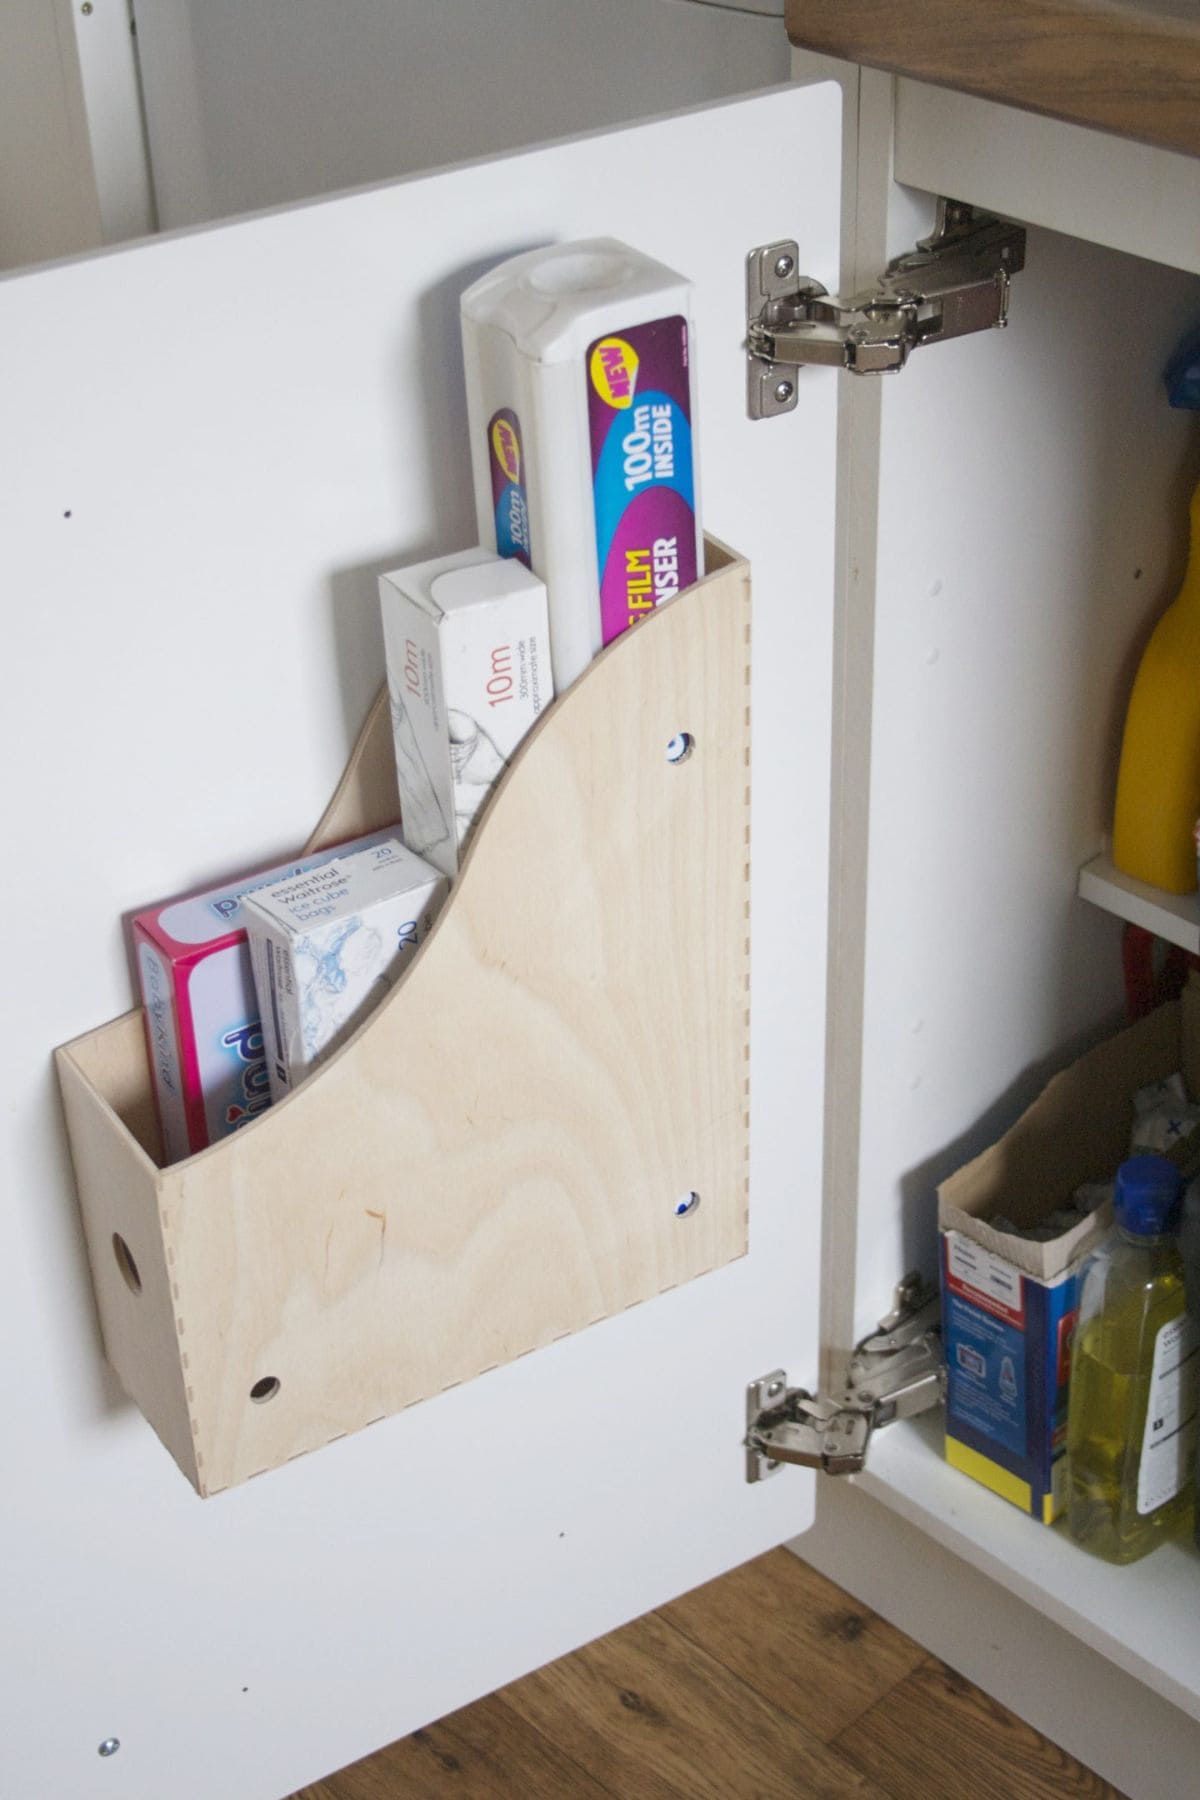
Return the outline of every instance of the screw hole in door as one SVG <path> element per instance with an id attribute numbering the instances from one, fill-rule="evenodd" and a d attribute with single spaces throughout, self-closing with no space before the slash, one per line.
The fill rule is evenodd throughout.
<path id="1" fill-rule="evenodd" d="M 666 746 L 666 759 L 671 765 L 676 765 L 686 760 L 691 754 L 695 746 L 695 740 L 691 733 L 685 731 L 677 733 L 671 737 Z"/>
<path id="2" fill-rule="evenodd" d="M 268 1376 L 262 1378 L 255 1383 L 250 1390 L 250 1398 L 257 1403 L 264 1403 L 275 1397 L 280 1389 L 280 1381 L 276 1377 Z"/>
<path id="3" fill-rule="evenodd" d="M 134 1258 L 122 1236 L 114 1232 L 112 1236 L 112 1246 L 117 1265 L 130 1291 L 136 1295 L 142 1292 L 142 1281 Z"/>
<path id="4" fill-rule="evenodd" d="M 678 1198 L 674 1206 L 675 1216 L 681 1218 L 692 1215 L 697 1209 L 700 1203 L 700 1195 L 694 1191 L 689 1191 Z"/>

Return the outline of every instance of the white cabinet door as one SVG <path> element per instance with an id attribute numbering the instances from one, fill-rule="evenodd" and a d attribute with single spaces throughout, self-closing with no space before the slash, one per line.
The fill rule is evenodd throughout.
<path id="1" fill-rule="evenodd" d="M 3 710 L 11 867 L 3 1092 L 7 1471 L 3 1487 L 5 1732 L 0 1788 L 32 1800 L 120 1793 L 123 1800 L 271 1800 L 801 1530 L 813 1508 L 810 1477 L 746 1486 L 740 1447 L 744 1384 L 777 1364 L 816 1378 L 829 822 L 835 376 L 806 373 L 796 413 L 767 425 L 745 421 L 743 259 L 751 245 L 796 234 L 809 272 L 832 286 L 837 273 L 839 93 L 797 89 L 11 278 L 0 289 L 0 473 L 8 690 Z M 374 579 L 381 569 L 473 538 L 457 320 L 457 293 L 483 267 L 530 244 L 596 232 L 622 235 L 696 278 L 706 524 L 752 559 L 755 588 L 751 1244 L 744 1260 L 206 1503 L 199 1501 L 104 1369 L 48 1052 L 132 1003 L 121 917 L 143 903 L 290 851 L 319 815 L 382 671 Z"/>

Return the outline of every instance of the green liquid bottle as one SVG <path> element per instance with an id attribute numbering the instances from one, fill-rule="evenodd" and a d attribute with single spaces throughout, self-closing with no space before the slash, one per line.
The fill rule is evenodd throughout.
<path id="1" fill-rule="evenodd" d="M 1117 1174 L 1114 1230 L 1084 1266 L 1072 1353 L 1068 1424 L 1068 1517 L 1071 1534 L 1084 1548 L 1112 1563 L 1132 1563 L 1169 1537 L 1186 1533 L 1192 1525 L 1199 1333 L 1186 1313 L 1182 1259 L 1175 1234 L 1183 1182 L 1174 1164 L 1160 1156 L 1140 1156 L 1123 1164 Z"/>

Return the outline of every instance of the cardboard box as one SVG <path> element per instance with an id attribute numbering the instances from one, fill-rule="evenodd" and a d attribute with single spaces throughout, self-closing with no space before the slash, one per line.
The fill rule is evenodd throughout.
<path id="1" fill-rule="evenodd" d="M 280 1100 L 319 1062 L 347 1039 L 392 985 L 429 931 L 448 886 L 447 878 L 392 837 L 365 849 L 338 857 L 314 871 L 282 880 L 245 896 L 243 906 L 262 1027 L 262 1039 L 272 1100 Z"/>
<path id="2" fill-rule="evenodd" d="M 270 1103 L 269 1085 L 242 910 L 245 894 L 270 880 L 314 869 L 341 853 L 335 847 L 261 871 L 221 887 L 167 902 L 136 915 L 131 926 L 146 1022 L 148 1056 L 168 1164 L 189 1156 L 249 1122 Z M 356 840 L 358 848 L 394 836 L 394 826 Z"/>
<path id="3" fill-rule="evenodd" d="M 1020 1226 L 1032 1225 L 1069 1202 L 1079 1185 L 1109 1180 L 1129 1154 L 1137 1090 L 1180 1071 L 1190 1099 L 1200 1097 L 1200 988 L 1194 976 L 1180 1001 L 1163 1006 L 1090 1052 L 1055 1077 L 1007 1134 L 938 1188 L 938 1206 L 944 1345 L 947 1369 L 946 1454 L 950 1463 L 1039 1519 L 1051 1523 L 1065 1507 L 1065 1451 L 1070 1352 L 1081 1264 L 1112 1224 L 1111 1206 L 1102 1208 L 1061 1237 L 1042 1244 L 998 1231 L 987 1221 L 1004 1215 Z M 1200 1171 L 1199 1134 L 1169 1152 L 1188 1177 Z"/>
<path id="4" fill-rule="evenodd" d="M 520 562 L 476 548 L 385 574 L 379 584 L 404 843 L 445 873 L 453 876 L 476 818 L 516 748 L 553 695 L 545 586 Z"/>

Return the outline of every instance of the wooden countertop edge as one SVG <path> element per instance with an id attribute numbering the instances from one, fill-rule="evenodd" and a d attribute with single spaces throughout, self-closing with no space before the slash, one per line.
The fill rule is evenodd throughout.
<path id="1" fill-rule="evenodd" d="M 1200 155 L 1200 0 L 1193 7 L 1180 0 L 1138 5 L 1132 0 L 786 0 L 787 35 L 795 45 L 1192 155 Z"/>

